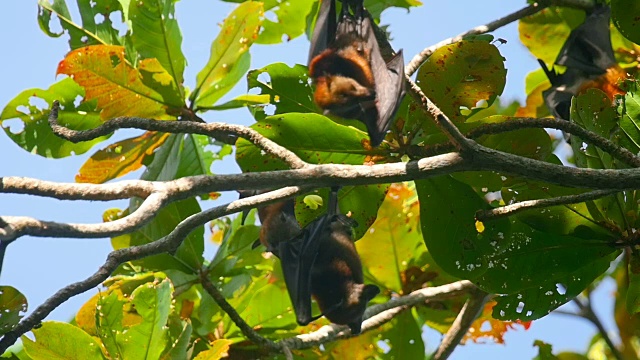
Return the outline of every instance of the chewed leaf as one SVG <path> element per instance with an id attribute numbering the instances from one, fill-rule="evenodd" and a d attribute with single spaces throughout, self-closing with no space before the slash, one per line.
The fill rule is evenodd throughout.
<path id="1" fill-rule="evenodd" d="M 14 328 L 23 316 L 27 309 L 27 299 L 22 293 L 13 287 L 9 286 L 0 286 L 0 334 L 4 334 Z"/>
<path id="2" fill-rule="evenodd" d="M 67 78 L 54 84 L 48 89 L 31 89 L 25 90 L 8 103 L 0 115 L 0 124 L 8 136 L 17 144 L 25 150 L 45 157 L 58 158 L 81 154 L 87 151 L 94 145 L 109 137 L 105 136 L 85 142 L 73 143 L 56 136 L 49 125 L 48 118 L 53 101 L 59 100 L 61 105 L 58 121 L 62 125 L 74 130 L 84 130 L 97 127 L 102 123 L 99 113 L 95 108 L 95 102 L 83 102 L 78 105 L 75 104 L 84 97 L 84 90 L 72 80 Z"/>

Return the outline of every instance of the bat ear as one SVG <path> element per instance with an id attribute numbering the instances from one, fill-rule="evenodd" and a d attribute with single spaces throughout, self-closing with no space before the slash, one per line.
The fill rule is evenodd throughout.
<path id="1" fill-rule="evenodd" d="M 367 303 L 380 293 L 380 290 L 378 286 L 370 284 L 367 285 L 366 284 L 361 295 L 361 299 L 365 304 Z"/>
<path id="2" fill-rule="evenodd" d="M 260 192 L 253 190 L 236 190 L 239 194 L 239 199 L 241 199 L 256 195 Z M 246 210 L 242 211 L 241 225 L 244 225 L 250 211 L 251 210 Z"/>
<path id="3" fill-rule="evenodd" d="M 252 250 L 255 249 L 261 245 L 260 239 L 256 239 L 252 245 Z M 243 220 L 244 222 L 244 219 Z"/>

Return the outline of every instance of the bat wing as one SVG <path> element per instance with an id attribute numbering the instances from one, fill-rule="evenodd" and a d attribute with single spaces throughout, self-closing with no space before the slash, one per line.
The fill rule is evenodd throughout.
<path id="1" fill-rule="evenodd" d="M 281 261 L 285 281 L 296 316 L 297 322 L 301 325 L 305 325 L 318 318 L 323 315 L 312 316 L 311 297 L 311 276 L 314 264 L 323 238 L 324 233 L 328 228 L 330 218 L 325 215 L 316 220 L 305 227 L 304 232 L 299 236 L 289 241 L 284 241 L 279 244 L 278 255 Z"/>
<path id="2" fill-rule="evenodd" d="M 580 69 L 589 75 L 602 75 L 607 69 L 616 64 L 611 42 L 609 25 L 610 19 L 610 9 L 607 5 L 598 7 L 585 19 L 584 23 L 572 31 L 567 39 L 556 60 L 556 64 L 565 66 L 568 68 Z"/>
<path id="3" fill-rule="evenodd" d="M 320 8 L 314 30 L 311 39 L 308 59 L 308 63 L 311 63 L 311 60 L 325 50 L 335 38 L 336 30 L 336 15 L 335 0 L 321 0 Z"/>
<path id="4" fill-rule="evenodd" d="M 404 86 L 404 61 L 402 51 L 399 51 L 388 63 L 384 61 L 379 48 L 372 25 L 370 15 L 366 11 L 361 23 L 361 29 L 363 37 L 367 39 L 367 43 L 371 52 L 371 67 L 375 83 L 377 118 L 367 117 L 365 121 L 371 141 L 371 145 L 374 147 L 378 146 L 384 139 L 386 132 L 389 128 L 405 93 Z"/>

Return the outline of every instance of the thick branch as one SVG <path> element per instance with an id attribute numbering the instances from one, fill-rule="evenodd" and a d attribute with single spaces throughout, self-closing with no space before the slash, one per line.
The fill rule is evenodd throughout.
<path id="1" fill-rule="evenodd" d="M 476 288 L 470 281 L 459 281 L 451 284 L 417 290 L 405 296 L 395 298 L 385 303 L 372 306 L 366 309 L 364 316 L 365 320 L 362 325 L 362 332 L 371 330 L 390 320 L 394 316 L 402 311 L 406 308 L 428 301 L 432 301 L 443 300 L 452 297 L 458 296 Z M 316 331 L 308 334 L 302 334 L 292 338 L 282 340 L 290 349 L 303 349 L 312 347 L 338 339 L 345 338 L 351 336 L 348 327 L 334 324 L 330 324 L 322 327 Z"/>
<path id="2" fill-rule="evenodd" d="M 206 135 L 213 138 L 231 134 L 246 139 L 263 150 L 277 157 L 294 169 L 304 168 L 307 164 L 294 153 L 261 135 L 257 131 L 245 126 L 222 123 L 204 123 L 192 121 L 160 121 L 135 117 L 120 117 L 109 120 L 94 129 L 83 131 L 72 130 L 58 124 L 58 114 L 60 107 L 59 102 L 55 100 L 49 118 L 49 123 L 54 133 L 58 136 L 74 143 L 91 140 L 114 132 L 119 129 L 130 128 L 171 133 L 185 133 Z"/>
<path id="3" fill-rule="evenodd" d="M 33 313 L 21 320 L 12 331 L 5 334 L 0 341 L 0 353 L 4 353 L 20 336 L 36 326 L 49 315 L 49 313 L 70 298 L 97 286 L 108 278 L 115 269 L 122 263 L 139 259 L 149 256 L 166 252 L 172 253 L 189 234 L 196 228 L 216 218 L 244 210 L 253 208 L 264 203 L 268 203 L 295 196 L 301 192 L 300 188 L 295 187 L 276 190 L 271 192 L 242 199 L 192 215 L 180 222 L 172 232 L 163 238 L 147 244 L 116 250 L 109 254 L 104 264 L 92 275 L 84 280 L 69 285 L 60 290 L 35 309 Z"/>
<path id="4" fill-rule="evenodd" d="M 574 123 L 567 121 L 548 118 L 512 118 L 505 122 L 488 124 L 481 125 L 466 133 L 465 136 L 471 139 L 476 139 L 485 135 L 496 134 L 528 128 L 550 128 L 560 130 L 579 137 L 584 141 L 597 147 L 613 156 L 615 158 L 633 167 L 640 167 L 640 158 L 628 150 L 601 136 L 593 132 L 587 130 Z M 448 143 L 444 143 L 426 147 L 419 147 L 417 146 L 410 150 L 412 156 L 417 157 L 426 157 L 447 152 L 454 150 L 454 146 Z"/>
<path id="5" fill-rule="evenodd" d="M 149 195 L 134 212 L 120 219 L 108 222 L 95 224 L 84 224 L 62 223 L 47 221 L 43 221 L 29 217 L 0 216 L 5 226 L 0 226 L 0 241 L 5 242 L 14 240 L 22 236 L 28 235 L 37 237 L 74 238 L 97 238 L 112 237 L 133 232 L 146 224 L 154 218 L 162 207 L 166 205 L 170 201 L 169 197 L 162 193 Z"/>
<path id="6" fill-rule="evenodd" d="M 470 296 L 457 316 L 450 328 L 444 336 L 440 345 L 433 356 L 433 360 L 443 360 L 449 357 L 468 331 L 470 327 L 482 310 L 491 295 L 477 288 Z"/>
<path id="7" fill-rule="evenodd" d="M 507 216 L 513 215 L 525 210 L 537 208 L 544 208 L 553 206 L 579 203 L 600 198 L 614 194 L 620 190 L 598 190 L 576 195 L 570 195 L 551 198 L 524 201 L 504 206 L 489 210 L 479 210 L 476 214 L 476 219 L 480 221 L 485 221 Z"/>

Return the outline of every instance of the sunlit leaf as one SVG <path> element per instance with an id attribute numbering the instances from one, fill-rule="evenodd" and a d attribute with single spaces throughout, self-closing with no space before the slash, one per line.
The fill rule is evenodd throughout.
<path id="1" fill-rule="evenodd" d="M 504 59 L 496 47 L 485 41 L 473 40 L 475 41 L 462 41 L 442 47 L 435 51 L 419 69 L 417 77 L 417 83 L 429 98 L 446 114 L 454 121 L 462 121 L 462 110 L 474 110 L 481 100 L 487 101 L 490 106 L 498 95 L 502 93 L 506 80 L 506 70 L 504 66 Z"/>
<path id="2" fill-rule="evenodd" d="M 158 359 L 167 345 L 167 330 L 166 325 L 171 307 L 171 296 L 173 289 L 171 282 L 167 279 L 158 284 L 148 283 L 139 287 L 131 294 L 131 301 L 139 315 L 143 318 L 143 322 L 139 324 L 132 326 L 127 331 L 116 335 L 119 345 L 122 350 L 123 358 L 140 359 Z"/>
<path id="3" fill-rule="evenodd" d="M 86 93 L 86 100 L 97 100 L 98 106 L 101 110 L 101 118 L 106 120 L 119 116 L 136 116 L 157 119 L 169 119 L 174 117 L 167 113 L 167 107 L 173 107 L 176 111 L 182 107 L 183 103 L 177 91 L 176 85 L 155 59 L 146 59 L 141 61 L 138 69 L 131 66 L 124 58 L 124 48 L 120 46 L 104 45 L 96 45 L 81 48 L 70 52 L 58 66 L 57 74 L 67 74 L 84 88 Z"/>
<path id="4" fill-rule="evenodd" d="M 41 30 L 50 37 L 59 37 L 65 34 L 69 34 L 69 43 L 71 50 L 91 45 L 103 45 L 107 44 L 116 45 L 121 45 L 123 40 L 118 31 L 113 25 L 111 14 L 117 13 L 122 10 L 120 2 L 116 0 L 86 1 L 86 0 L 77 1 L 80 12 L 82 23 L 80 24 L 73 21 L 65 0 L 38 0 L 38 20 Z M 65 30 L 59 33 L 54 32 L 51 28 L 52 15 L 56 15 L 63 30 Z"/>
<path id="5" fill-rule="evenodd" d="M 186 62 L 181 49 L 182 37 L 175 15 L 174 3 L 178 0 L 145 0 L 143 1 L 132 1 L 129 6 L 129 18 L 131 22 L 132 30 L 131 38 L 136 49 L 142 58 L 156 58 L 161 65 L 171 76 L 178 85 L 183 98 L 181 85 L 184 81 L 183 75 Z"/>
<path id="6" fill-rule="evenodd" d="M 142 167 L 146 157 L 151 155 L 157 148 L 163 144 L 170 134 L 166 133 L 146 132 L 143 135 L 133 138 L 126 139 L 112 144 L 98 151 L 94 154 L 83 164 L 75 178 L 75 181 L 81 183 L 91 183 L 100 184 L 125 175 Z"/>
<path id="7" fill-rule="evenodd" d="M 306 17 L 312 7 L 314 0 L 286 0 L 280 1 L 265 2 L 265 10 L 268 14 L 273 13 L 277 21 L 271 21 L 268 16 L 264 21 L 263 26 L 263 30 L 258 37 L 256 42 L 262 44 L 275 44 L 285 41 L 289 41 L 304 33 L 306 25 Z"/>
<path id="8" fill-rule="evenodd" d="M 257 39 L 259 30 L 261 26 L 263 13 L 263 6 L 262 2 L 247 1 L 239 5 L 225 20 L 218 36 L 212 44 L 210 58 L 204 68 L 198 73 L 195 88 L 190 98 L 195 108 L 211 106 L 232 88 L 240 79 L 249 68 L 250 57 L 248 51 L 253 42 Z"/>
<path id="9" fill-rule="evenodd" d="M 43 322 L 39 328 L 31 330 L 36 338 L 34 342 L 25 335 L 21 337 L 26 353 L 34 360 L 68 359 L 71 360 L 89 360 L 104 359 L 98 342 L 88 334 L 77 327 L 67 323 L 52 321 Z"/>
<path id="10" fill-rule="evenodd" d="M 109 137 L 108 136 L 100 137 L 86 142 L 74 143 L 64 140 L 53 133 L 48 122 L 48 118 L 53 101 L 58 100 L 61 105 L 58 120 L 60 124 L 74 130 L 87 130 L 98 126 L 102 123 L 99 112 L 95 108 L 95 102 L 84 102 L 76 107 L 75 102 L 84 96 L 84 90 L 71 79 L 63 79 L 46 90 L 38 89 L 29 89 L 22 92 L 8 103 L 0 115 L 0 122 L 5 132 L 14 142 L 27 151 L 46 157 L 60 158 L 75 154 L 81 154 L 87 151 L 94 145 Z"/>
<path id="11" fill-rule="evenodd" d="M 567 7 L 555 7 L 551 6 L 533 15 L 524 18 L 519 21 L 519 30 L 521 42 L 532 52 L 533 56 L 544 61 L 547 64 L 553 64 L 561 48 L 568 37 L 571 30 L 581 25 L 585 18 L 585 12 L 581 10 Z"/>
<path id="12" fill-rule="evenodd" d="M 226 354 L 232 341 L 224 339 L 216 339 L 211 345 L 210 349 L 200 352 L 193 360 L 217 360 L 227 356 Z"/>

